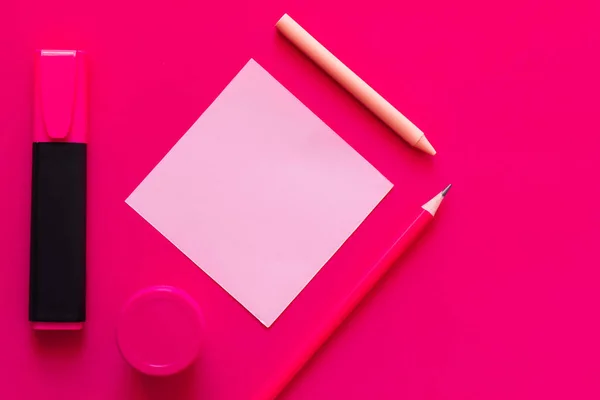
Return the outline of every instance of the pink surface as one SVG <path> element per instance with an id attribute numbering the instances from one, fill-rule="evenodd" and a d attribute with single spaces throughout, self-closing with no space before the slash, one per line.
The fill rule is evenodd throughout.
<path id="1" fill-rule="evenodd" d="M 125 201 L 267 327 L 271 325 L 392 188 L 392 184 L 251 58 L 218 97 Z"/>
<path id="2" fill-rule="evenodd" d="M 597 117 L 600 61 L 599 2 L 516 0 L 493 3 L 462 0 L 405 2 L 376 0 L 352 5 L 339 1 L 204 2 L 181 0 L 157 4 L 108 0 L 104 2 L 7 0 L 0 7 L 2 94 L 0 98 L 0 313 L 2 317 L 0 385 L 2 399 L 217 399 L 217 392 L 205 393 L 206 381 L 231 386 L 232 396 L 257 387 L 305 332 L 292 316 L 310 315 L 314 322 L 377 260 L 412 216 L 413 209 L 450 181 L 455 185 L 428 233 L 312 361 L 281 397 L 286 400 L 325 398 L 362 399 L 597 399 L 600 395 L 600 324 L 598 320 L 600 277 L 598 156 L 600 123 Z M 400 189 L 393 190 L 268 331 L 251 316 L 123 201 L 251 56 Z M 33 56 L 35 48 L 75 48 L 87 50 L 90 63 L 90 90 L 88 319 L 82 332 L 33 332 L 27 319 L 30 182 L 33 99 Z M 206 352 L 196 367 L 172 378 L 153 380 L 135 373 L 119 356 L 114 333 L 120 309 L 135 291 L 154 284 L 172 284 L 191 294 L 205 313 L 208 349 L 214 341 L 231 343 L 229 350 L 218 355 Z M 273 24 L 286 11 L 422 129 L 439 152 L 434 158 L 419 153 L 405 144 L 276 33 Z M 255 361 L 249 369 L 237 364 L 242 353 Z M 216 376 L 209 364 L 220 370 L 233 365 L 227 376 Z M 264 354 L 266 346 L 274 346 L 278 352 Z"/>
<path id="3" fill-rule="evenodd" d="M 132 296 L 124 306 L 120 316 L 117 328 L 117 344 L 122 355 L 128 363 L 142 373 L 154 376 L 165 376 L 178 373 L 187 368 L 197 359 L 203 340 L 204 333 L 202 328 L 201 311 L 194 299 L 182 290 L 171 286 L 153 286 L 141 290 Z"/>

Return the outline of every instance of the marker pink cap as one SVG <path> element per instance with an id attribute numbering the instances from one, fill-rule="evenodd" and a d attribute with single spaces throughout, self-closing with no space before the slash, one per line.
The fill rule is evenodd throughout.
<path id="1" fill-rule="evenodd" d="M 33 142 L 51 142 L 88 143 L 88 84 L 86 54 L 79 50 L 41 50 L 36 54 L 35 77 L 34 132 Z"/>
<path id="2" fill-rule="evenodd" d="M 202 321 L 201 312 L 196 302 L 183 290 L 169 286 L 154 286 L 143 290 L 137 293 L 128 301 L 123 310 L 117 329 L 117 342 L 121 353 L 125 360 L 133 367 L 144 374 L 156 376 L 162 376 L 171 375 L 181 371 L 191 365 L 197 358 L 200 350 L 202 339 Z"/>

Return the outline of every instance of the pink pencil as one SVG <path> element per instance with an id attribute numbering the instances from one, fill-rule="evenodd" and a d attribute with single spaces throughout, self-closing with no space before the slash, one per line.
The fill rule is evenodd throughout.
<path id="1" fill-rule="evenodd" d="M 297 354 L 285 368 L 281 369 L 277 379 L 273 380 L 269 386 L 254 399 L 259 400 L 274 400 L 286 386 L 329 338 L 341 324 L 380 280 L 406 250 L 419 238 L 421 234 L 433 219 L 441 203 L 451 186 L 450 185 L 421 207 L 421 211 L 410 225 L 391 247 L 366 275 L 341 305 L 332 318 L 312 339 L 307 341 Z"/>

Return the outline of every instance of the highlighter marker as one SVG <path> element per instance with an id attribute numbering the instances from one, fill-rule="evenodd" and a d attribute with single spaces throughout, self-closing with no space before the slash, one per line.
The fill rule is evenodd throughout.
<path id="1" fill-rule="evenodd" d="M 86 176 L 88 104 L 85 55 L 81 51 L 41 50 L 36 55 L 35 78 L 31 223 L 29 319 L 34 329 L 47 330 L 74 330 L 81 329 L 85 320 L 86 264 Z"/>

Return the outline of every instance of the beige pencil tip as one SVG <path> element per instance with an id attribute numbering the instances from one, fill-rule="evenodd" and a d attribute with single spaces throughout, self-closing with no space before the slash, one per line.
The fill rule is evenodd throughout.
<path id="1" fill-rule="evenodd" d="M 431 155 L 435 155 L 436 154 L 436 150 L 434 148 L 430 143 L 427 138 L 423 135 L 415 144 L 414 147 L 426 153 Z"/>

